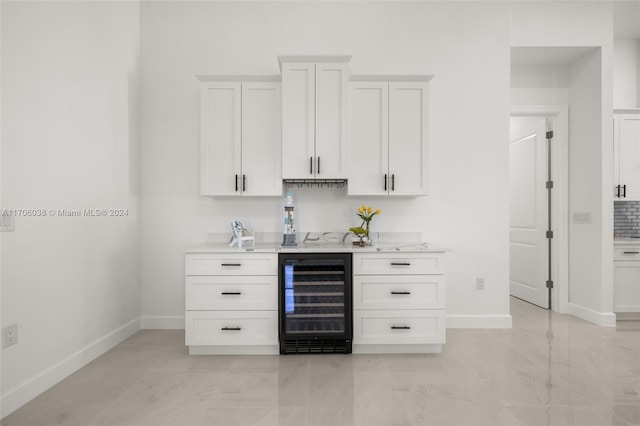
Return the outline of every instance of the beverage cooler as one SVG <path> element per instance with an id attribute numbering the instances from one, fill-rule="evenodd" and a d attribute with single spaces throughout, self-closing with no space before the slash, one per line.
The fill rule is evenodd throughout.
<path id="1" fill-rule="evenodd" d="M 279 337 L 281 354 L 306 353 L 351 353 L 352 347 L 352 255 L 348 253 L 279 253 Z"/>

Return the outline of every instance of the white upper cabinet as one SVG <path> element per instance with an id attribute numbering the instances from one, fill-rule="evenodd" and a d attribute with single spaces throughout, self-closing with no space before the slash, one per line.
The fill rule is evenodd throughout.
<path id="1" fill-rule="evenodd" d="M 282 72 L 282 179 L 344 179 L 348 177 L 348 137 L 347 128 L 348 73 L 347 62 L 351 57 L 280 57 Z"/>
<path id="2" fill-rule="evenodd" d="M 640 113 L 625 113 L 614 115 L 614 200 L 640 201 Z"/>
<path id="3" fill-rule="evenodd" d="M 281 157 L 281 83 L 273 81 L 262 82 L 256 81 L 241 82 L 219 81 L 202 81 L 201 86 L 201 194 L 217 196 L 278 196 L 282 195 Z"/>
<path id="4" fill-rule="evenodd" d="M 349 195 L 366 196 L 370 195 L 419 196 L 427 194 L 428 95 L 428 77 L 415 77 L 415 81 L 361 81 L 351 81 L 350 86 L 350 135 L 351 159 L 348 189 Z"/>

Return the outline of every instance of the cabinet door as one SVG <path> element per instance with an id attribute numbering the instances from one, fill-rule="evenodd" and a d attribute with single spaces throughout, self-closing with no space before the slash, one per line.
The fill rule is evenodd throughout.
<path id="1" fill-rule="evenodd" d="M 637 201 L 640 200 L 640 115 L 634 114 L 620 114 L 619 119 L 620 145 L 620 155 L 619 159 L 620 163 L 620 184 L 623 185 L 622 193 L 624 196 L 620 199 Z"/>
<path id="2" fill-rule="evenodd" d="M 315 115 L 315 174 L 317 178 L 347 178 L 348 168 L 348 139 L 347 130 L 348 110 L 347 106 L 348 98 L 348 73 L 346 64 L 316 64 L 315 79 L 315 94 L 316 98 Z"/>
<path id="3" fill-rule="evenodd" d="M 283 123 L 282 134 L 282 179 L 297 179 L 314 178 L 315 167 L 315 65 L 308 63 L 283 63 L 282 68 L 282 119 Z"/>
<path id="4" fill-rule="evenodd" d="M 229 82 L 204 83 L 201 89 L 201 195 L 208 195 L 232 196 L 241 194 L 239 184 L 241 169 L 241 84 Z"/>
<path id="5" fill-rule="evenodd" d="M 640 312 L 640 262 L 634 261 L 616 261 L 614 264 L 614 304 L 613 308 L 614 312 Z"/>
<path id="6" fill-rule="evenodd" d="M 351 82 L 350 87 L 350 161 L 348 191 L 348 195 L 387 195 L 389 187 L 388 156 L 389 151 L 388 138 L 388 82 Z"/>
<path id="7" fill-rule="evenodd" d="M 614 114 L 613 127 L 614 131 L 613 135 L 614 145 L 614 180 L 614 199 L 621 199 L 620 178 L 620 130 L 619 126 L 620 122 L 620 118 L 618 114 Z"/>
<path id="8" fill-rule="evenodd" d="M 427 195 L 427 148 L 428 116 L 427 111 L 428 103 L 427 82 L 390 82 L 389 87 L 389 172 L 391 176 L 390 190 L 389 194 L 406 196 Z"/>
<path id="9" fill-rule="evenodd" d="M 281 157 L 281 83 L 242 83 L 242 191 L 243 195 L 270 196 L 282 196 Z"/>

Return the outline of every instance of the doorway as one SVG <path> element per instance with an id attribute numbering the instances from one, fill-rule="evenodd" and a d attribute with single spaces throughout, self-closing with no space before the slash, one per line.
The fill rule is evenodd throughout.
<path id="1" fill-rule="evenodd" d="M 545 309 L 565 312 L 568 301 L 568 266 L 567 232 L 568 216 L 566 187 L 568 180 L 568 108 L 564 106 L 519 106 L 511 108 L 509 149 L 510 155 L 510 289 L 511 295 Z"/>

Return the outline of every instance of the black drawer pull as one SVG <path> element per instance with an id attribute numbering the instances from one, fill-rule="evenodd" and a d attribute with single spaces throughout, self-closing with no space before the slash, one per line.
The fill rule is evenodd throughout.
<path id="1" fill-rule="evenodd" d="M 411 264 L 412 263 L 404 262 L 391 262 L 390 265 L 393 266 L 410 266 Z"/>
<path id="2" fill-rule="evenodd" d="M 626 198 L 626 184 L 624 185 L 622 185 L 623 192 L 622 194 L 622 198 Z"/>
<path id="3" fill-rule="evenodd" d="M 239 267 L 243 265 L 240 263 L 222 263 L 221 266 L 224 267 Z"/>
<path id="4" fill-rule="evenodd" d="M 243 192 L 247 191 L 247 187 L 246 182 L 247 181 L 246 176 L 244 173 L 242 176 L 242 190 Z"/>
<path id="5" fill-rule="evenodd" d="M 318 155 L 317 160 L 317 174 L 319 175 L 321 172 L 320 162 L 320 158 Z"/>
<path id="6" fill-rule="evenodd" d="M 386 193 L 387 189 L 387 174 L 385 174 L 384 177 L 384 190 Z"/>
<path id="7" fill-rule="evenodd" d="M 241 331 L 241 327 L 222 327 L 221 330 L 224 331 Z"/>
<path id="8" fill-rule="evenodd" d="M 239 292 L 221 292 L 221 295 L 240 295 L 243 293 Z"/>
<path id="9" fill-rule="evenodd" d="M 406 330 L 411 329 L 411 327 L 409 326 L 391 326 L 391 329 L 396 330 L 401 330 L 399 329 Z"/>
<path id="10" fill-rule="evenodd" d="M 391 291 L 391 294 L 394 295 L 409 295 L 412 293 L 408 291 Z"/>
<path id="11" fill-rule="evenodd" d="M 624 251 L 623 254 L 640 254 L 640 252 L 636 251 Z"/>
<path id="12" fill-rule="evenodd" d="M 309 168 L 310 172 L 308 173 L 313 174 L 313 157 L 310 157 L 310 170 Z"/>

